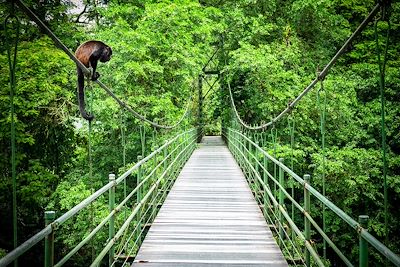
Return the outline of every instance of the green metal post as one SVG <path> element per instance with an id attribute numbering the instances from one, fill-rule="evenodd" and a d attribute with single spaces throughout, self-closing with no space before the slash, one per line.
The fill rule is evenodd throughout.
<path id="1" fill-rule="evenodd" d="M 241 136 L 239 136 L 239 134 L 234 132 L 233 134 L 235 135 L 235 141 L 236 147 L 234 149 L 236 150 L 238 163 L 241 164 L 240 161 L 240 154 L 241 156 L 240 152 L 242 149 Z"/>
<path id="2" fill-rule="evenodd" d="M 125 130 L 125 115 L 121 109 L 121 140 L 123 152 L 123 166 L 126 167 L 126 147 Z M 124 179 L 124 200 L 126 197 L 126 179 Z"/>
<path id="3" fill-rule="evenodd" d="M 254 151 L 255 155 L 256 165 L 256 169 L 258 176 L 260 173 L 260 164 L 256 162 L 259 162 L 260 160 L 258 156 L 258 150 L 255 146 L 255 153 Z M 257 132 L 255 135 L 255 143 L 259 146 L 260 146 L 259 137 L 258 139 L 259 134 Z"/>
<path id="4" fill-rule="evenodd" d="M 173 141 L 170 146 L 171 146 L 171 154 L 170 161 L 171 163 L 174 162 L 176 151 L 175 153 L 175 148 L 176 146 L 175 141 Z M 175 172 L 176 164 L 172 164 L 172 165 L 170 169 L 170 170 L 172 177 L 171 176 L 172 180 L 175 174 Z"/>
<path id="5" fill-rule="evenodd" d="M 45 237 L 45 267 L 50 267 L 54 265 L 54 229 L 50 234 Z M 55 218 L 55 212 L 53 211 L 45 211 L 45 216 L 44 214 L 45 220 L 45 225 L 47 226 L 53 222 Z"/>
<path id="6" fill-rule="evenodd" d="M 167 160 L 168 154 L 168 146 L 165 146 L 163 150 L 164 150 L 164 155 L 163 153 L 164 161 L 163 165 L 164 171 L 167 169 L 168 165 L 168 158 Z M 165 176 L 167 181 L 168 181 L 168 175 Z M 165 141 L 166 144 L 169 141 Z"/>
<path id="7" fill-rule="evenodd" d="M 239 158 L 238 156 L 239 160 L 239 164 L 241 165 L 241 156 L 242 154 L 240 152 L 244 152 L 244 142 L 243 144 L 244 139 L 243 136 L 240 135 L 238 139 L 239 144 L 238 148 L 239 148 Z"/>
<path id="8" fill-rule="evenodd" d="M 236 136 L 235 133 L 231 133 L 233 132 L 229 129 L 231 128 L 227 128 L 228 138 L 228 144 L 231 149 L 233 149 L 235 159 L 237 160 L 237 150 L 236 150 L 234 145 L 237 145 L 237 141 L 235 139 Z"/>
<path id="9" fill-rule="evenodd" d="M 141 236 L 141 209 L 140 209 L 137 214 L 137 221 L 138 225 L 137 230 L 137 238 L 138 242 L 140 242 Z M 139 185 L 141 181 L 142 172 L 142 168 L 141 164 L 138 168 L 137 175 L 137 186 Z M 137 191 L 137 199 L 136 201 L 138 206 L 142 199 L 142 188 L 139 188 Z M 138 157 L 137 155 L 137 160 L 138 162 L 142 160 L 143 157 L 139 155 Z"/>
<path id="10" fill-rule="evenodd" d="M 228 144 L 233 150 L 234 151 L 234 155 L 237 161 L 237 150 L 236 150 L 234 145 L 237 145 L 236 134 L 232 132 L 230 128 L 227 128 L 228 138 Z"/>
<path id="11" fill-rule="evenodd" d="M 125 169 L 126 165 L 126 148 L 125 129 L 125 114 L 123 110 L 121 108 L 121 140 L 123 152 L 123 166 Z M 127 194 L 127 187 L 126 180 L 128 179 L 124 179 L 124 199 L 126 198 Z M 124 221 L 126 218 L 127 207 L 125 204 L 124 207 Z"/>
<path id="12" fill-rule="evenodd" d="M 152 152 L 155 148 L 156 149 L 157 130 L 154 126 L 154 128 L 152 134 L 153 134 L 152 139 L 153 137 Z M 153 168 L 151 169 L 155 169 L 158 163 L 158 158 L 156 154 L 153 158 Z M 156 179 L 157 175 L 156 171 L 153 176 L 154 178 L 151 180 Z"/>
<path id="13" fill-rule="evenodd" d="M 273 156 L 275 159 L 276 155 L 276 153 L 277 145 L 276 147 L 277 135 L 277 128 L 276 130 L 275 125 L 273 125 L 273 128 L 271 130 L 271 134 L 273 146 Z M 272 176 L 276 179 L 278 179 L 277 174 L 277 168 L 276 164 L 273 164 L 273 169 L 274 175 Z M 275 200 L 277 197 L 277 190 L 276 183 L 274 183 L 274 193 L 273 193 Z"/>
<path id="14" fill-rule="evenodd" d="M 304 209 L 306 213 L 310 213 L 310 192 L 307 190 L 306 185 L 308 185 L 310 182 L 310 175 L 306 174 L 305 176 L 304 174 L 304 179 L 305 183 L 304 188 Z M 306 241 L 310 242 L 311 236 L 310 221 L 304 216 L 305 233 L 305 237 Z M 310 253 L 306 247 L 305 250 L 305 255 L 306 265 L 307 267 L 310 266 Z"/>
<path id="15" fill-rule="evenodd" d="M 179 155 L 180 151 L 182 148 L 182 139 L 177 139 L 177 146 L 179 149 L 177 151 L 177 161 L 178 171 L 182 165 L 183 155 L 181 155 L 183 154 Z"/>
<path id="16" fill-rule="evenodd" d="M 264 142 L 263 148 L 266 152 L 267 149 L 268 143 L 268 137 L 267 133 L 264 133 L 263 144 Z M 265 163 L 267 164 L 264 165 L 266 170 L 269 171 L 269 165 L 268 167 L 269 163 L 267 159 Z"/>
<path id="17" fill-rule="evenodd" d="M 252 146 L 250 142 L 248 140 L 247 142 L 247 150 L 248 152 L 244 154 L 248 157 L 248 159 L 250 164 L 249 168 L 248 169 L 248 173 L 251 174 L 252 167 L 251 169 L 250 165 L 251 167 L 253 165 L 252 160 L 253 156 L 252 158 L 253 153 L 252 150 Z M 247 132 L 246 136 L 250 139 L 250 134 L 251 133 Z M 252 175 L 249 175 L 249 179 L 251 176 Z"/>
<path id="18" fill-rule="evenodd" d="M 150 220 L 152 221 L 149 223 L 152 223 L 154 219 L 155 214 L 154 213 L 155 207 L 157 206 L 157 202 L 155 201 L 154 201 L 156 197 L 156 194 L 152 194 L 152 198 L 149 202 L 149 205 L 151 205 Z M 158 165 L 157 156 L 156 154 L 154 157 L 153 163 L 152 170 L 155 170 L 157 165 Z M 157 180 L 157 170 L 152 176 L 152 180 L 151 178 L 150 183 L 149 188 L 153 182 Z M 154 140 L 153 144 L 155 144 L 155 137 Z M 154 130 L 155 132 L 155 129 Z"/>
<path id="19" fill-rule="evenodd" d="M 203 96 L 202 87 L 203 87 L 202 83 L 202 79 L 203 79 L 202 75 L 199 75 L 198 80 L 198 131 L 198 137 L 197 142 L 200 143 L 202 138 L 203 124 Z"/>
<path id="20" fill-rule="evenodd" d="M 360 234 L 359 239 L 359 266 L 362 267 L 368 267 L 368 241 L 366 241 Z M 367 229 L 368 225 L 369 216 L 365 215 L 360 215 L 359 218 L 359 222 L 362 228 Z"/>
<path id="21" fill-rule="evenodd" d="M 233 132 L 233 136 L 235 136 L 235 140 L 236 144 L 237 145 L 235 149 L 237 152 L 237 158 L 239 165 L 240 163 L 240 153 L 239 153 L 241 150 L 241 136 L 239 136 L 239 134 L 235 132 Z"/>
<path id="22" fill-rule="evenodd" d="M 246 163 L 245 158 L 248 153 L 247 150 L 247 140 L 243 138 L 242 141 L 242 151 L 241 155 L 244 155 L 242 156 L 241 157 L 241 161 L 245 168 L 244 169 L 246 173 L 246 177 L 247 176 L 248 170 L 249 169 L 245 167 L 247 166 L 243 164 Z"/>
<path id="23" fill-rule="evenodd" d="M 294 155 L 293 151 L 294 143 L 294 134 L 295 122 L 293 114 L 292 113 L 289 117 L 289 127 L 290 137 L 291 157 L 291 163 L 290 168 L 293 172 L 294 170 Z M 295 218 L 295 214 L 294 203 L 295 202 L 291 201 L 291 218 L 294 222 Z M 291 196 L 294 200 L 294 188 L 295 180 L 292 176 L 291 178 Z M 292 228 L 291 235 L 292 242 L 294 242 L 295 238 L 295 230 L 294 232 Z M 292 124 L 290 123 L 291 121 L 292 123 Z"/>
<path id="24" fill-rule="evenodd" d="M 266 156 L 264 154 L 263 159 L 263 165 L 265 169 L 263 173 L 263 182 L 264 182 L 267 187 L 268 185 L 268 173 L 267 175 L 268 167 L 268 160 Z M 265 213 L 267 213 L 268 208 L 270 205 L 270 201 L 267 193 L 267 189 L 265 187 L 264 192 L 264 205 Z"/>
<path id="25" fill-rule="evenodd" d="M 241 140 L 242 142 L 242 137 L 236 132 L 233 133 L 235 136 L 236 134 L 235 138 L 236 146 L 235 150 L 237 151 L 237 158 L 239 165 L 241 165 L 240 158 L 241 160 L 241 156 L 240 152 L 242 151 L 242 145 Z"/>
<path id="26" fill-rule="evenodd" d="M 260 175 L 260 165 L 261 165 L 260 161 L 258 157 L 258 150 L 254 145 L 254 161 L 256 173 L 256 176 L 254 177 L 255 181 L 256 196 L 259 197 L 261 193 L 260 192 L 260 188 L 261 186 L 257 178 L 258 175 Z M 256 144 L 258 144 L 258 141 L 255 141 Z M 257 135 L 255 133 L 255 140 Z M 259 201 L 259 199 L 256 200 Z"/>
<path id="27" fill-rule="evenodd" d="M 232 141 L 234 145 L 233 148 L 236 154 L 236 160 L 238 160 L 239 154 L 238 148 L 239 150 L 240 148 L 240 144 L 238 139 L 239 137 L 237 133 L 230 130 L 229 133 L 230 131 L 230 137 L 231 135 L 233 139 L 234 138 Z"/>
<path id="28" fill-rule="evenodd" d="M 253 159 L 252 154 L 253 156 L 252 147 L 252 146 L 249 140 L 248 142 L 247 140 L 246 144 L 248 153 L 247 151 L 245 154 L 246 155 L 245 158 L 247 155 L 250 164 L 249 168 L 248 169 L 248 173 L 251 174 L 251 172 L 252 168 L 250 166 L 253 166 L 252 159 Z M 246 135 L 250 140 L 250 135 L 248 131 Z M 249 179 L 250 178 L 253 176 L 249 175 Z"/>
<path id="29" fill-rule="evenodd" d="M 145 155 L 146 138 L 146 131 L 145 126 L 140 125 L 142 126 L 140 126 L 140 131 L 141 141 L 142 155 L 140 156 L 144 157 Z"/>
<path id="30" fill-rule="evenodd" d="M 240 151 L 241 153 L 239 154 L 240 162 L 242 162 L 243 158 L 242 158 L 243 156 L 241 155 L 245 155 L 245 151 L 246 141 L 243 136 L 241 136 L 239 137 L 240 147 Z M 243 131 L 242 133 L 244 133 Z"/>
<path id="31" fill-rule="evenodd" d="M 283 219 L 284 217 L 282 212 L 280 212 L 279 215 L 279 222 L 280 220 L 279 227 L 279 232 L 280 238 L 279 240 L 281 243 L 284 238 Z M 279 184 L 284 187 L 284 172 L 282 168 L 280 166 L 279 168 Z M 279 190 L 279 205 L 283 207 L 284 207 L 284 194 L 283 190 Z M 284 159 L 280 157 L 279 161 L 283 164 L 284 163 Z"/>
<path id="32" fill-rule="evenodd" d="M 110 214 L 114 209 L 115 205 L 115 174 L 109 174 L 109 182 L 113 182 L 114 184 L 109 190 L 109 210 Z M 110 218 L 109 225 L 109 240 L 111 240 L 114 238 L 115 232 L 114 222 L 115 220 L 115 215 L 114 215 Z M 109 251 L 109 266 L 113 265 L 115 249 L 113 245 Z"/>
<path id="33" fill-rule="evenodd" d="M 248 159 L 250 165 L 248 168 L 249 178 L 251 179 L 252 176 L 254 177 L 255 176 L 250 174 L 252 173 L 251 172 L 252 168 L 250 166 L 254 165 L 253 164 L 253 159 L 252 144 L 249 142 L 247 142 L 248 148 L 247 146 L 248 153 L 244 154 L 247 155 Z M 250 138 L 250 134 L 248 137 Z"/>

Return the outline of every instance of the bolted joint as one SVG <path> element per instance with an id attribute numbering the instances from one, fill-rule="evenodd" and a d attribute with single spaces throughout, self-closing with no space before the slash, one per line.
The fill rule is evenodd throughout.
<path id="1" fill-rule="evenodd" d="M 293 104 L 292 106 L 293 101 L 291 100 L 289 100 L 287 105 L 287 109 L 290 114 L 294 108 Z"/>
<path id="2" fill-rule="evenodd" d="M 116 186 L 117 185 L 116 181 L 115 174 L 110 173 L 109 176 L 109 182 L 113 182 L 113 186 Z"/>
<path id="3" fill-rule="evenodd" d="M 310 175 L 309 174 L 305 174 L 303 178 L 304 178 L 304 188 L 307 189 L 307 187 L 310 183 Z"/>
<path id="4" fill-rule="evenodd" d="M 362 231 L 363 230 L 368 228 L 368 226 L 369 216 L 367 215 L 359 215 L 359 225 L 357 227 L 357 231 L 360 235 Z"/>
<path id="5" fill-rule="evenodd" d="M 58 222 L 56 221 L 55 221 L 52 223 L 51 224 L 52 231 L 56 231 L 59 227 L 60 226 Z"/>
<path id="6" fill-rule="evenodd" d="M 55 220 L 55 211 L 45 211 L 44 217 L 45 221 L 45 226 L 50 225 L 50 226 L 52 230 L 53 231 L 57 230 L 59 226 L 59 223 L 57 221 L 53 221 Z"/>
<path id="7" fill-rule="evenodd" d="M 327 74 L 326 70 L 325 72 L 317 72 L 317 80 L 323 82 L 325 79 Z"/>

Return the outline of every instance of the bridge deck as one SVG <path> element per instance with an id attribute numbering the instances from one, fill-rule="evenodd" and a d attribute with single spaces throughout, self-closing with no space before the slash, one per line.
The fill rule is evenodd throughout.
<path id="1" fill-rule="evenodd" d="M 205 137 L 201 145 L 193 154 L 183 169 L 149 231 L 135 259 L 133 266 L 162 267 L 199 266 L 288 266 L 270 231 L 243 175 L 239 167 L 220 137 Z"/>

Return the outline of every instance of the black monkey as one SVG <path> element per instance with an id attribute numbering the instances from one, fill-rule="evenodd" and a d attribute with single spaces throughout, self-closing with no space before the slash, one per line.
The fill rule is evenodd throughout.
<path id="1" fill-rule="evenodd" d="M 90 40 L 80 45 L 77 49 L 75 53 L 76 58 L 84 65 L 88 68 L 91 67 L 93 72 L 92 73 L 91 81 L 94 81 L 98 79 L 100 75 L 96 70 L 97 64 L 99 60 L 104 63 L 110 60 L 112 53 L 112 49 L 101 41 Z M 78 100 L 80 112 L 83 118 L 90 121 L 95 117 L 92 115 L 87 113 L 85 109 L 84 94 L 84 74 L 82 70 L 77 65 L 78 87 Z"/>

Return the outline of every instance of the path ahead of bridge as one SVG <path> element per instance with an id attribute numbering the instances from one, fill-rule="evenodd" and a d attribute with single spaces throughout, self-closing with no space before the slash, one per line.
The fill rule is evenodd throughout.
<path id="1" fill-rule="evenodd" d="M 241 170 L 220 137 L 204 137 L 200 148 L 196 149 L 183 169 L 161 209 L 147 235 L 134 262 L 133 266 L 159 267 L 172 267 L 235 266 L 248 266 L 252 267 L 267 266 L 288 266 L 267 225 Z"/>

